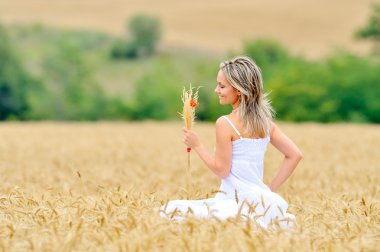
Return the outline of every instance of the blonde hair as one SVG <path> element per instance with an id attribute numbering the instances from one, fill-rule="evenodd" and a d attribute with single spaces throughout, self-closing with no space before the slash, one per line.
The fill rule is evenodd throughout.
<path id="1" fill-rule="evenodd" d="M 237 110 L 238 111 L 238 115 L 242 120 L 246 131 L 245 133 L 251 136 L 259 137 L 263 137 L 270 133 L 270 122 L 274 115 L 274 111 L 270 104 L 270 102 L 263 90 L 263 82 L 260 68 L 257 65 L 252 59 L 246 56 L 239 56 L 220 64 L 220 68 L 231 85 L 231 86 L 240 91 L 240 104 Z"/>

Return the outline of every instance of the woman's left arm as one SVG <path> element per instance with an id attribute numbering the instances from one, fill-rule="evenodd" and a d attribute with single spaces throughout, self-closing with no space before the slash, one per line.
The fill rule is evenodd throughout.
<path id="1" fill-rule="evenodd" d="M 273 121 L 271 124 L 271 141 L 270 139 L 271 144 L 283 154 L 284 158 L 282 163 L 277 174 L 268 186 L 272 191 L 276 191 L 288 178 L 292 173 L 301 159 L 302 159 L 302 154 L 300 150 L 293 141 L 284 134 Z"/>
<path id="2" fill-rule="evenodd" d="M 204 146 L 199 139 L 197 135 L 194 131 L 183 128 L 184 139 L 184 143 L 189 147 L 195 150 L 199 156 L 212 172 L 222 179 L 226 178 L 230 174 L 232 155 L 232 148 L 230 131 L 229 126 L 225 120 L 220 117 L 216 122 L 216 145 L 215 156 L 209 153 L 209 152 Z"/>

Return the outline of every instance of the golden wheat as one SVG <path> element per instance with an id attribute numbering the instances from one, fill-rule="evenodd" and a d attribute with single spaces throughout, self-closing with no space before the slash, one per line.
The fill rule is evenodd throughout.
<path id="1" fill-rule="evenodd" d="M 185 87 L 183 90 L 182 96 L 183 108 L 182 114 L 180 114 L 184 120 L 185 126 L 188 129 L 192 129 L 194 123 L 195 117 L 195 108 L 198 104 L 198 87 L 193 93 L 194 88 L 191 85 L 187 91 Z"/>
<path id="2" fill-rule="evenodd" d="M 281 128 L 298 144 L 304 154 L 304 159 L 291 178 L 280 188 L 279 193 L 289 202 L 290 212 L 296 215 L 297 225 L 291 233 L 284 230 L 266 230 L 249 221 L 244 226 L 238 218 L 225 221 L 190 218 L 180 223 L 159 217 L 158 208 L 170 199 L 200 199 L 214 196 L 220 182 L 202 163 L 198 158 L 193 158 L 192 177 L 192 188 L 186 188 L 186 176 L 182 175 L 186 164 L 181 137 L 182 122 L 100 123 L 1 123 L 0 129 L 0 251 L 183 251 L 323 251 L 330 250 L 377 251 L 380 240 L 380 180 L 378 151 L 380 146 L 379 126 L 361 125 L 280 124 Z M 281 157 L 274 148 L 269 147 L 265 161 L 265 182 L 269 181 L 276 173 Z M 197 131 L 207 147 L 212 150 L 214 143 L 214 128 L 212 124 L 197 123 Z"/>

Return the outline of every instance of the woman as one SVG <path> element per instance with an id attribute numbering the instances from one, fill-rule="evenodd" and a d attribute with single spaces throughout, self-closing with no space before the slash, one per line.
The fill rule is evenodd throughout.
<path id="1" fill-rule="evenodd" d="M 220 191 L 213 198 L 202 200 L 173 200 L 161 208 L 161 216 L 182 220 L 187 213 L 198 217 L 214 217 L 222 219 L 239 215 L 245 218 L 250 218 L 265 227 L 274 222 L 284 227 L 295 217 L 287 212 L 288 205 L 284 199 L 274 192 L 286 181 L 302 158 L 301 151 L 279 128 L 272 120 L 273 111 L 263 89 L 263 84 L 260 70 L 253 60 L 243 55 L 226 62 L 221 63 L 217 78 L 217 84 L 215 91 L 219 97 L 219 101 L 221 105 L 229 104 L 233 106 L 231 114 L 220 117 L 216 122 L 216 146 L 215 155 L 210 154 L 206 149 L 195 132 L 191 130 L 183 129 L 184 143 L 195 151 L 211 171 L 221 179 Z M 267 146 L 269 142 L 285 156 L 278 173 L 268 185 L 263 184 L 263 161 Z"/>

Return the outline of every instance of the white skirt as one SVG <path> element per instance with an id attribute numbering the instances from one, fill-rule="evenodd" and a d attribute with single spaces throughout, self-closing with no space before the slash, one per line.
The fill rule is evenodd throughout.
<path id="1" fill-rule="evenodd" d="M 227 197 L 224 193 L 219 193 L 213 198 L 198 200 L 174 200 L 170 201 L 160 209 L 160 216 L 166 218 L 178 220 L 182 220 L 189 216 L 201 218 L 216 218 L 220 220 L 224 220 L 231 217 L 234 218 L 239 217 L 248 218 L 259 224 L 265 228 L 272 224 L 277 224 L 281 227 L 288 227 L 293 225 L 295 221 L 295 216 L 286 212 L 289 204 L 279 195 L 273 192 L 265 190 L 261 190 L 260 192 L 252 192 L 239 193 L 235 198 Z"/>

